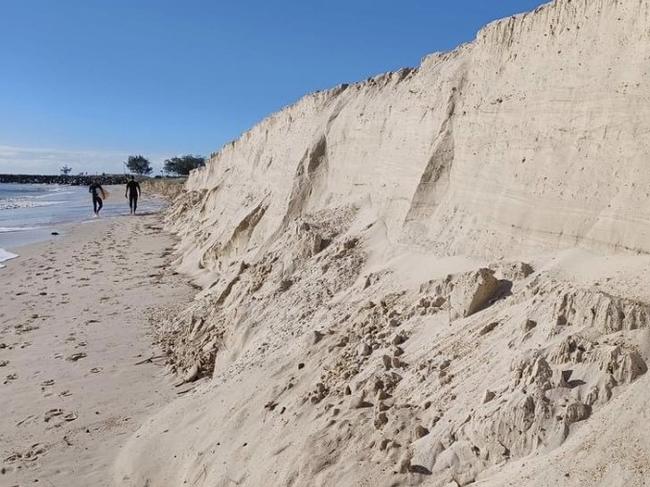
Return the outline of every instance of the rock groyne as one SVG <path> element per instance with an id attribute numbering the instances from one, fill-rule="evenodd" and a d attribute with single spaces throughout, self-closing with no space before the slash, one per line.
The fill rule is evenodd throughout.
<path id="1" fill-rule="evenodd" d="M 0 183 L 37 184 L 61 184 L 78 186 L 79 185 L 88 185 L 93 181 L 97 180 L 101 184 L 106 185 L 125 184 L 130 176 L 121 174 L 87 175 L 63 176 L 65 175 L 37 175 L 15 174 L 0 174 Z"/>

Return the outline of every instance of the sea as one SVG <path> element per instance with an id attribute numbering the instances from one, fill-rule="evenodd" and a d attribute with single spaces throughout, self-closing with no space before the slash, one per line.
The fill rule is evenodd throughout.
<path id="1" fill-rule="evenodd" d="M 0 183 L 0 268 L 4 261 L 17 257 L 21 246 L 43 241 L 65 233 L 68 223 L 83 223 L 96 220 L 93 213 L 91 196 L 86 186 L 70 186 L 64 185 Z M 124 196 L 125 186 L 106 186 L 108 197 L 100 214 L 100 219 L 129 216 L 128 202 Z M 138 203 L 138 213 L 147 213 L 159 211 L 163 205 L 163 200 L 143 194 Z"/>

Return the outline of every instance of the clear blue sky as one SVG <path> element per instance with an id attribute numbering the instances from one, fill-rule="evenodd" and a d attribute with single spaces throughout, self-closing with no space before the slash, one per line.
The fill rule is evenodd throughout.
<path id="1" fill-rule="evenodd" d="M 0 13 L 0 172 L 55 172 L 62 163 L 69 162 L 76 171 L 120 171 L 122 159 L 129 153 L 141 153 L 157 161 L 167 156 L 184 153 L 209 154 L 269 114 L 307 93 L 406 66 L 417 66 L 424 54 L 451 49 L 474 38 L 478 29 L 491 20 L 532 9 L 545 2 L 537 0 L 356 0 L 302 1 L 273 0 L 16 0 L 2 2 Z"/>

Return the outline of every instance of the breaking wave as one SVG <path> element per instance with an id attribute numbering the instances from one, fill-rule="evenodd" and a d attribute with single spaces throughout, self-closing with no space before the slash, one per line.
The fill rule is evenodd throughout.
<path id="1" fill-rule="evenodd" d="M 49 206 L 55 205 L 63 203 L 62 201 L 44 201 L 32 199 L 22 198 L 10 198 L 8 199 L 0 199 L 0 210 L 9 210 L 23 208 L 31 208 Z"/>
<path id="2" fill-rule="evenodd" d="M 0 249 L 0 268 L 4 267 L 2 264 L 2 262 L 18 257 L 18 255 L 9 252 L 1 248 Z"/>

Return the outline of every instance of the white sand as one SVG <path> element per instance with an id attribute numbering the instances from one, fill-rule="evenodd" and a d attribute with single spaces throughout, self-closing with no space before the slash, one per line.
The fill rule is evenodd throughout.
<path id="1" fill-rule="evenodd" d="M 647 135 L 650 131 L 648 60 L 650 3 L 631 0 L 559 0 L 532 13 L 494 23 L 480 32 L 476 40 L 450 53 L 427 56 L 420 66 L 308 96 L 259 124 L 214 155 L 207 167 L 192 173 L 167 222 L 181 237 L 179 266 L 205 287 L 188 309 L 159 328 L 179 376 L 210 376 L 213 381 L 165 408 L 133 436 L 115 464 L 116 485 L 195 486 L 394 486 L 409 485 L 644 486 L 650 476 L 650 443 L 645 426 L 649 401 L 650 319 L 650 210 Z"/>
<path id="2" fill-rule="evenodd" d="M 174 240 L 160 232 L 156 216 L 144 216 L 133 218 L 106 219 L 75 227 L 68 235 L 21 249 L 19 258 L 6 262 L 6 268 L 0 270 L 0 444 L 0 486 L 22 485 L 71 486 L 84 487 L 110 485 L 111 467 L 118 450 L 147 417 L 175 397 L 177 391 L 165 375 L 160 359 L 139 365 L 135 364 L 158 353 L 152 345 L 150 320 L 170 305 L 177 306 L 191 298 L 191 289 L 168 268 L 169 250 Z"/>
<path id="3" fill-rule="evenodd" d="M 137 431 L 128 438 L 107 434 L 101 456 L 87 439 L 93 459 L 75 458 L 94 486 L 90 464 L 106 464 L 124 439 L 110 474 L 115 486 L 301 486 L 646 486 L 650 473 L 650 441 L 646 425 L 650 395 L 650 204 L 647 138 L 650 128 L 648 73 L 650 3 L 631 0 L 559 0 L 532 13 L 494 23 L 480 32 L 476 41 L 449 53 L 428 56 L 417 70 L 405 70 L 311 95 L 270 117 L 213 156 L 207 167 L 192 174 L 167 215 L 167 226 L 179 235 L 177 268 L 188 273 L 204 288 L 190 304 L 157 320 L 155 330 L 179 383 L 195 388 L 157 411 L 169 396 L 154 401 L 154 379 L 119 393 L 138 412 L 120 432 Z M 58 428 L 44 431 L 42 421 L 34 434 L 10 438 L 24 453 L 36 442 L 59 445 L 42 456 L 42 462 L 72 476 Z M 154 306 L 178 291 L 166 275 L 159 295 L 140 285 L 131 306 Z M 99 366 L 143 374 L 131 361 L 147 349 L 110 352 Z M 122 313 L 128 294 L 107 289 L 84 296 L 96 302 L 109 297 L 99 314 Z M 67 329 L 46 343 L 47 353 L 21 355 L 26 360 L 75 352 L 77 341 L 66 344 Z M 46 380 L 56 365 L 87 374 L 96 351 L 74 364 L 52 357 L 37 379 Z M 59 428 L 87 427 L 92 408 L 60 402 L 64 414 L 79 409 L 79 418 Z M 65 326 L 80 326 L 91 317 L 78 301 Z M 83 336 L 88 346 L 120 349 L 124 341 Z M 34 306 L 46 273 L 25 286 Z M 115 401 L 115 391 L 103 387 L 86 400 Z M 34 387 L 20 376 L 6 387 Z M 138 259 L 135 276 L 144 273 L 150 261 Z M 29 314 L 2 318 L 29 325 Z M 40 419 L 53 404 L 27 413 Z M 74 253 L 82 269 L 96 264 Z M 123 418 L 120 407 L 110 406 L 111 417 Z M 73 445 L 85 438 L 83 431 L 72 437 Z M 11 426 L 23 417 L 10 411 Z M 147 400 L 154 402 L 144 422 Z"/>

